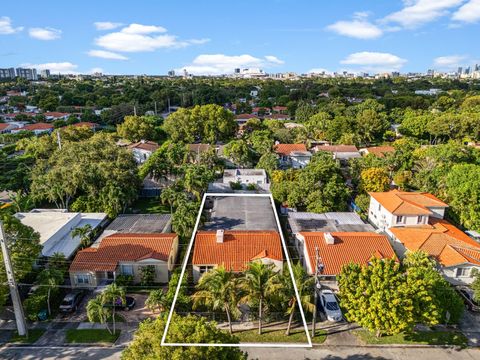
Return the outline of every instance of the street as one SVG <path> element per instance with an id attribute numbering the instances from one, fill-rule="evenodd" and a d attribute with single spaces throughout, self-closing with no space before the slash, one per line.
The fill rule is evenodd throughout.
<path id="1" fill-rule="evenodd" d="M 480 349 L 466 349 L 458 351 L 453 349 L 431 348 L 401 348 L 371 347 L 367 348 L 361 347 L 341 347 L 343 346 L 331 347 L 323 346 L 311 349 L 281 348 L 241 348 L 249 353 L 249 359 L 276 359 L 280 360 L 303 359 L 356 360 L 364 359 L 369 360 L 393 360 L 410 359 L 433 360 L 475 360 L 480 358 Z M 35 359 L 60 359 L 64 360 L 71 359 L 105 359 L 109 360 L 120 359 L 121 348 L 112 348 L 90 347 L 85 348 L 73 347 L 40 348 L 36 347 L 18 347 L 16 348 L 4 348 L 0 350 L 0 358 L 5 360 L 22 359 L 30 360 Z"/>

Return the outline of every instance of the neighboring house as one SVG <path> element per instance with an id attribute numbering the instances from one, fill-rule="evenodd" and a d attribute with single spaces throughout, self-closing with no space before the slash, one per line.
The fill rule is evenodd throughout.
<path id="1" fill-rule="evenodd" d="M 23 224 L 31 227 L 40 234 L 40 243 L 42 246 L 42 256 L 49 257 L 58 252 L 64 254 L 66 258 L 70 258 L 80 246 L 81 239 L 77 236 L 73 238 L 72 231 L 76 228 L 82 227 L 88 224 L 93 230 L 104 226 L 107 221 L 107 215 L 104 213 L 90 213 L 68 212 L 65 210 L 43 209 L 35 209 L 26 213 L 16 213 L 15 217 L 20 220 Z"/>
<path id="2" fill-rule="evenodd" d="M 70 113 L 56 112 L 46 112 L 42 114 L 44 115 L 46 120 L 48 121 L 63 120 L 67 120 L 70 115 L 71 115 Z"/>
<path id="3" fill-rule="evenodd" d="M 373 232 L 375 229 L 370 224 L 366 224 L 360 217 L 359 215 L 353 212 L 338 212 L 320 213 L 298 212 L 288 212 L 288 230 L 297 250 L 301 260 L 303 261 L 304 245 L 303 237 L 299 233 L 306 232 L 323 232 L 327 233 L 346 232 Z"/>
<path id="4" fill-rule="evenodd" d="M 119 275 L 133 276 L 133 282 L 138 284 L 141 280 L 143 266 L 154 266 L 154 283 L 167 283 L 170 278 L 170 274 L 174 267 L 178 250 L 178 236 L 172 233 L 168 234 L 116 234 L 103 238 L 98 247 L 92 247 L 84 249 L 78 252 L 71 264 L 69 270 L 72 287 L 95 287 L 103 284 L 107 281 L 113 280 Z"/>
<path id="5" fill-rule="evenodd" d="M 274 152 L 279 156 L 280 166 L 283 167 L 291 167 L 296 169 L 300 169 L 305 167 L 310 161 L 312 155 L 306 148 L 305 144 L 275 144 L 274 147 Z"/>
<path id="6" fill-rule="evenodd" d="M 443 218 L 448 205 L 431 194 L 422 192 L 406 192 L 395 190 L 385 192 L 370 192 L 370 202 L 368 216 L 369 221 L 381 230 L 386 232 L 390 235 L 389 229 L 393 227 L 403 226 L 428 224 L 430 218 Z"/>
<path id="7" fill-rule="evenodd" d="M 239 114 L 235 116 L 235 121 L 236 119 L 237 125 L 239 125 L 246 124 L 249 119 L 259 118 L 258 117 L 258 116 L 251 114 Z"/>
<path id="8" fill-rule="evenodd" d="M 426 252 L 436 260 L 441 267 L 441 271 L 446 279 L 454 285 L 467 284 L 471 284 L 474 280 L 474 269 L 480 272 L 480 244 L 450 223 L 443 219 L 431 218 L 429 224 L 418 226 L 395 227 L 390 229 L 392 237 L 396 244 L 397 253 L 401 253 L 401 257 L 407 250 L 412 251 L 421 250 Z"/>
<path id="9" fill-rule="evenodd" d="M 239 182 L 244 188 L 250 184 L 261 185 L 268 183 L 267 175 L 264 169 L 235 169 L 229 170 L 225 169 L 223 176 L 223 183 L 227 184 Z"/>
<path id="10" fill-rule="evenodd" d="M 130 144 L 128 147 L 132 152 L 137 163 L 140 164 L 144 163 L 159 147 L 159 145 L 155 142 L 143 140 L 139 142 Z"/>
<path id="11" fill-rule="evenodd" d="M 352 145 L 318 145 L 314 147 L 314 151 L 317 152 L 322 151 L 331 153 L 334 159 L 341 161 L 344 161 L 356 158 L 360 158 L 361 155 L 356 146 Z"/>
<path id="12" fill-rule="evenodd" d="M 100 125 L 96 123 L 88 122 L 77 122 L 79 123 L 74 123 L 73 126 L 78 127 L 87 127 L 94 131 L 94 132 L 99 129 Z"/>
<path id="13" fill-rule="evenodd" d="M 216 231 L 198 231 L 195 237 L 192 261 L 194 282 L 198 282 L 202 274 L 219 266 L 223 266 L 228 270 L 236 272 L 245 271 L 251 261 L 260 261 L 267 264 L 273 264 L 275 271 L 281 271 L 283 267 L 283 255 L 281 241 L 280 237 L 277 231 L 225 231 L 220 229 Z"/>
<path id="14" fill-rule="evenodd" d="M 376 147 L 371 147 L 360 149 L 359 152 L 363 155 L 373 154 L 374 156 L 382 158 L 385 157 L 386 154 L 395 152 L 395 148 L 391 146 L 378 146 Z"/>
<path id="15" fill-rule="evenodd" d="M 298 235 L 303 238 L 305 245 L 303 255 L 303 264 L 308 274 L 314 275 L 316 265 L 318 265 L 321 278 L 335 288 L 336 282 L 336 276 L 340 273 L 343 266 L 353 262 L 362 265 L 367 265 L 373 257 L 381 259 L 397 259 L 394 251 L 387 237 L 387 236 L 371 232 L 302 232 Z M 318 249 L 318 263 L 316 256 L 316 249 Z"/>
<path id="16" fill-rule="evenodd" d="M 274 106 L 272 109 L 273 112 L 276 113 L 287 113 L 288 109 L 288 107 L 284 106 Z"/>
<path id="17" fill-rule="evenodd" d="M 37 123 L 33 124 L 25 125 L 24 127 L 11 130 L 11 133 L 17 133 L 21 131 L 32 131 L 35 135 L 39 135 L 45 133 L 50 133 L 54 130 L 54 126 L 50 124 L 44 123 Z"/>
<path id="18" fill-rule="evenodd" d="M 275 113 L 273 114 L 267 115 L 263 118 L 267 119 L 276 120 L 286 121 L 291 120 L 291 116 L 287 114 L 279 113 Z"/>
<path id="19" fill-rule="evenodd" d="M 215 149 L 215 153 L 217 157 L 222 158 L 223 157 L 223 153 L 224 145 L 219 145 L 203 144 L 199 143 L 201 144 L 187 144 L 190 157 L 190 160 L 194 162 L 195 163 L 199 162 L 203 154 L 205 154 L 209 152 L 213 148 Z"/>
<path id="20" fill-rule="evenodd" d="M 11 131 L 13 129 L 15 129 L 15 127 L 8 123 L 0 123 L 0 134 L 3 133 L 7 133 Z"/>

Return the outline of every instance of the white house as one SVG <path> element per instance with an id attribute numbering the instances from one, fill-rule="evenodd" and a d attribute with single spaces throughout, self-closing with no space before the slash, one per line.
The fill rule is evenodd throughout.
<path id="1" fill-rule="evenodd" d="M 32 131 L 35 135 L 39 135 L 45 133 L 51 133 L 55 127 L 51 124 L 43 123 L 35 123 L 33 124 L 26 125 L 23 127 L 17 128 L 11 130 L 11 133 L 17 133 L 21 131 Z"/>
<path id="2" fill-rule="evenodd" d="M 306 148 L 305 144 L 276 144 L 274 147 L 274 152 L 278 155 L 281 168 L 282 167 L 291 167 L 297 169 L 301 169 L 308 165 L 311 159 L 312 155 Z"/>
<path id="3" fill-rule="evenodd" d="M 58 252 L 64 254 L 66 258 L 70 258 L 80 246 L 81 239 L 77 236 L 72 236 L 72 231 L 76 228 L 82 227 L 89 224 L 93 230 L 103 226 L 107 220 L 107 215 L 104 213 L 90 213 L 68 212 L 66 210 L 42 209 L 35 209 L 26 213 L 16 213 L 15 217 L 20 220 L 23 224 L 31 227 L 40 234 L 40 244 L 43 246 L 42 251 L 42 255 L 48 257 Z"/>
<path id="4" fill-rule="evenodd" d="M 267 175 L 264 169 L 234 169 L 230 170 L 226 169 L 223 175 L 223 183 L 226 184 L 235 183 L 239 183 L 245 187 L 251 184 L 258 185 L 262 185 L 268 183 Z"/>
<path id="5" fill-rule="evenodd" d="M 141 164 L 147 160 L 159 147 L 159 146 L 156 142 L 142 140 L 139 142 L 128 145 L 128 147 L 132 152 L 134 156 L 135 160 L 138 164 Z"/>
<path id="6" fill-rule="evenodd" d="M 314 151 L 317 152 L 322 151 L 331 153 L 334 159 L 341 161 L 344 161 L 352 159 L 361 157 L 359 150 L 353 145 L 318 145 L 314 147 Z"/>

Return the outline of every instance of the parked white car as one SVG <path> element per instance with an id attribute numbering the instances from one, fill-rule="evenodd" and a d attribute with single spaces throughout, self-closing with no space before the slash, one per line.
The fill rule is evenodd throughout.
<path id="1" fill-rule="evenodd" d="M 343 320 L 343 316 L 337 300 L 333 292 L 330 290 L 325 289 L 320 291 L 320 302 L 322 306 L 328 321 L 338 322 Z"/>

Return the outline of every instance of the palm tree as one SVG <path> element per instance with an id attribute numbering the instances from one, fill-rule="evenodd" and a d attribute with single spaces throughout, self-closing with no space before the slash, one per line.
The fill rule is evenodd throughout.
<path id="1" fill-rule="evenodd" d="M 149 295 L 146 301 L 145 300 L 145 305 L 153 312 L 157 310 L 161 313 L 165 310 L 167 306 L 167 302 L 166 295 L 162 289 L 158 289 L 156 290 L 152 290 Z"/>
<path id="2" fill-rule="evenodd" d="M 56 252 L 49 257 L 48 262 L 48 268 L 56 269 L 61 271 L 64 275 L 67 270 L 68 266 L 68 263 L 66 259 L 64 254 L 60 252 Z"/>
<path id="3" fill-rule="evenodd" d="M 63 274 L 60 270 L 52 268 L 46 268 L 39 273 L 37 279 L 39 284 L 47 288 L 47 305 L 49 317 L 51 314 L 51 308 L 50 299 L 52 290 L 57 288 L 63 281 Z"/>
<path id="4" fill-rule="evenodd" d="M 199 206 L 199 203 L 186 202 L 188 203 L 183 203 L 178 207 L 173 215 L 172 220 L 172 226 L 174 231 L 182 237 L 188 237 L 190 236 L 195 225 Z"/>
<path id="5" fill-rule="evenodd" d="M 227 270 L 222 266 L 205 273 L 201 278 L 196 287 L 198 291 L 193 296 L 193 308 L 204 305 L 213 310 L 221 310 L 225 311 L 228 321 L 230 334 L 233 334 L 232 325 L 232 315 L 236 316 L 239 312 L 237 308 L 237 295 L 238 291 L 237 280 L 234 273 Z"/>
<path id="6" fill-rule="evenodd" d="M 97 320 L 102 324 L 106 324 L 106 327 L 110 334 L 112 333 L 108 326 L 107 319 L 111 313 L 109 309 L 103 305 L 105 305 L 101 296 L 101 294 L 95 298 L 89 300 L 86 307 L 88 320 L 91 322 L 96 322 Z"/>
<path id="7" fill-rule="evenodd" d="M 314 279 L 308 275 L 303 267 L 300 263 L 297 263 L 292 266 L 292 269 L 301 304 L 305 310 L 313 313 L 315 307 L 312 301 L 312 291 L 314 284 Z M 285 267 L 281 278 L 282 286 L 281 292 L 283 298 L 288 302 L 287 313 L 289 316 L 288 326 L 286 332 L 286 336 L 290 335 L 291 324 L 294 316 L 298 301 L 295 291 L 290 273 L 287 267 Z"/>
<path id="8" fill-rule="evenodd" d="M 240 299 L 240 303 L 258 304 L 259 308 L 259 326 L 258 333 L 262 335 L 262 318 L 264 309 L 268 308 L 268 304 L 265 303 L 273 294 L 279 290 L 280 286 L 278 280 L 278 273 L 273 270 L 274 264 L 265 264 L 259 261 L 251 262 L 248 268 L 245 272 L 245 276 L 241 281 L 240 287 L 246 294 Z"/>
<path id="9" fill-rule="evenodd" d="M 89 224 L 87 224 L 81 227 L 77 227 L 71 232 L 71 236 L 73 237 L 77 237 L 77 235 L 80 239 L 80 246 L 83 248 L 88 247 L 90 244 L 91 240 L 92 226 Z"/>
<path id="10" fill-rule="evenodd" d="M 111 304 L 112 308 L 113 335 L 116 331 L 115 312 L 115 307 L 118 303 L 119 300 L 123 306 L 126 302 L 125 295 L 125 291 L 122 287 L 118 287 L 114 282 L 113 284 L 108 285 L 102 293 L 101 296 L 103 304 Z"/>

